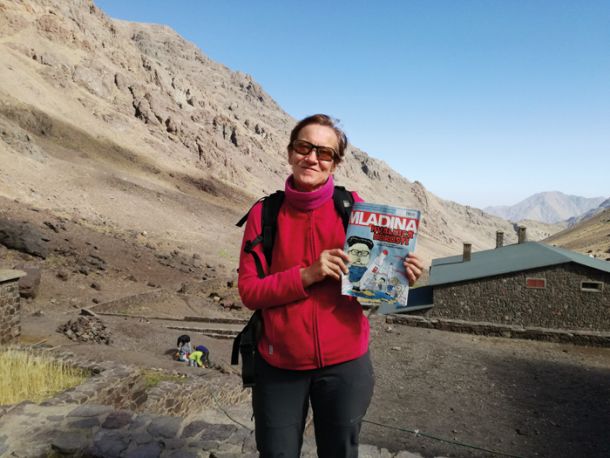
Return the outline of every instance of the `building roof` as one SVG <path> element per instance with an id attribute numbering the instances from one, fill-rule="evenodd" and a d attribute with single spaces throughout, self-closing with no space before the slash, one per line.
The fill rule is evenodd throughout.
<path id="1" fill-rule="evenodd" d="M 519 244 L 508 245 L 498 248 L 471 253 L 471 261 L 464 262 L 462 255 L 433 259 L 431 267 L 429 285 L 433 286 L 470 280 L 546 267 L 568 263 L 575 263 L 606 272 L 610 273 L 610 262 L 597 259 L 575 252 L 537 242 L 526 242 Z"/>

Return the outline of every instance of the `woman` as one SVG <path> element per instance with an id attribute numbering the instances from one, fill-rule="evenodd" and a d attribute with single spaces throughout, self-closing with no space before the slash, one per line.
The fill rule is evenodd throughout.
<path id="1" fill-rule="evenodd" d="M 339 294 L 341 273 L 347 274 L 348 255 L 342 250 L 345 240 L 345 230 L 333 202 L 333 173 L 345 154 L 348 139 L 329 116 L 318 114 L 303 119 L 293 129 L 288 147 L 288 161 L 292 171 L 285 184 L 285 197 L 278 216 L 271 266 L 266 266 L 260 243 L 255 249 L 264 264 L 266 276 L 259 278 L 253 257 L 244 251 L 246 241 L 253 240 L 261 233 L 261 203 L 256 204 L 249 213 L 243 241 L 239 270 L 239 290 L 243 302 L 250 310 L 262 309 L 264 331 L 258 345 L 253 403 L 257 447 L 262 457 L 299 457 L 308 406 L 312 405 L 317 448 L 319 457 L 356 457 L 361 423 L 372 397 L 374 383 L 372 366 L 368 351 L 369 324 L 357 299 Z M 411 255 L 404 261 L 410 283 L 414 283 L 421 274 L 422 264 L 416 256 Z M 353 193 L 355 201 L 363 200 Z"/>

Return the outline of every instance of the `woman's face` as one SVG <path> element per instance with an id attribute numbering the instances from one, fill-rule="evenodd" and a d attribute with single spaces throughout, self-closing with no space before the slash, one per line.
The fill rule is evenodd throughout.
<path id="1" fill-rule="evenodd" d="M 294 184 L 297 190 L 308 192 L 316 190 L 325 184 L 335 168 L 335 162 L 319 160 L 317 156 L 317 149 L 312 149 L 308 155 L 302 155 L 297 153 L 290 148 L 288 153 L 289 157 L 288 159 L 292 169 L 294 180 Z M 338 149 L 338 140 L 335 131 L 330 127 L 317 124 L 309 124 L 300 130 L 296 140 L 303 140 L 317 146 L 323 146 L 333 148 L 336 152 Z"/>

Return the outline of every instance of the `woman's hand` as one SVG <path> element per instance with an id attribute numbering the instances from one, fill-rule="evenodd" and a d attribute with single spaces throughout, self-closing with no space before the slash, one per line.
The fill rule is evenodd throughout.
<path id="1" fill-rule="evenodd" d="M 323 280 L 328 277 L 338 280 L 341 280 L 341 273 L 349 273 L 346 264 L 350 261 L 348 256 L 340 247 L 335 249 L 325 250 L 321 253 L 319 258 L 311 265 L 300 270 L 302 282 L 305 288 L 313 284 Z"/>
<path id="2" fill-rule="evenodd" d="M 413 253 L 409 253 L 403 262 L 409 282 L 409 286 L 413 286 L 418 279 L 421 275 L 424 268 L 423 263 L 419 257 Z"/>

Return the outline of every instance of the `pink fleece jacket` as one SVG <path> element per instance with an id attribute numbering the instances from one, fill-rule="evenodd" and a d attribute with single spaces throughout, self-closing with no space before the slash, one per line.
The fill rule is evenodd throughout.
<path id="1" fill-rule="evenodd" d="M 250 212 L 244 234 L 240 259 L 238 286 L 242 301 L 250 310 L 262 309 L 264 331 L 258 347 L 260 354 L 270 365 L 284 369 L 303 370 L 319 368 L 351 360 L 362 356 L 368 349 L 369 325 L 360 305 L 355 298 L 340 295 L 340 281 L 327 279 L 304 289 L 300 274 L 301 267 L 307 267 L 317 260 L 323 250 L 344 247 L 345 233 L 341 219 L 334 207 L 332 196 L 333 185 L 332 177 L 326 185 L 325 198 L 319 199 L 320 193 L 301 193 L 291 188 L 291 182 L 287 179 L 287 192 L 278 216 L 277 234 L 273 249 L 271 271 L 267 265 L 262 250 L 262 244 L 258 244 L 255 248 L 268 275 L 262 279 L 258 277 L 253 255 L 244 252 L 245 243 L 261 234 L 261 203 L 256 204 Z M 315 208 L 309 208 L 311 201 L 318 199 Z M 357 194 L 353 193 L 356 202 L 363 201 Z"/>

